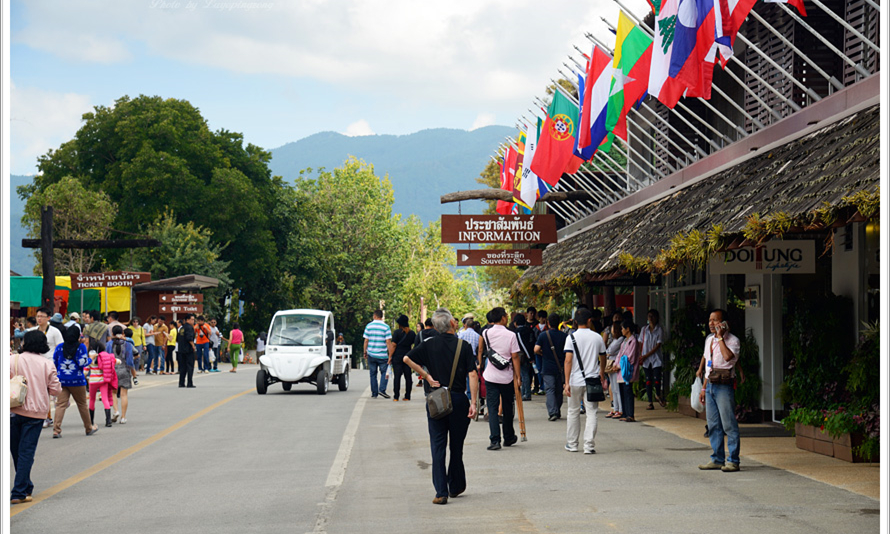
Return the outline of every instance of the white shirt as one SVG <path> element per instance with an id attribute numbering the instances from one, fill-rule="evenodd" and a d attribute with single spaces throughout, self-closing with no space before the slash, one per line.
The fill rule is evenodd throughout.
<path id="1" fill-rule="evenodd" d="M 738 338 L 727 331 L 723 336 L 723 340 L 729 350 L 733 353 L 733 357 L 728 361 L 726 361 L 715 335 L 713 334 L 708 335 L 705 342 L 705 350 L 703 355 L 707 362 L 706 367 L 705 379 L 709 378 L 712 368 L 725 369 L 733 369 L 732 376 L 736 376 L 733 368 L 738 359 L 738 355 L 740 351 L 740 342 Z M 716 357 L 712 356 L 716 353 Z"/>
<path id="2" fill-rule="evenodd" d="M 646 354 L 659 343 L 663 343 L 663 331 L 660 325 L 656 325 L 652 331 L 648 324 L 641 329 L 639 339 L 642 343 L 642 355 Z M 647 358 L 643 363 L 643 367 L 647 369 L 663 366 L 662 353 L 662 348 L 660 348 Z"/>
<path id="3" fill-rule="evenodd" d="M 257 338 L 256 343 L 256 350 L 259 351 L 264 351 L 265 349 L 265 342 L 261 339 L 263 338 Z"/>
<path id="4" fill-rule="evenodd" d="M 53 358 L 54 351 L 57 345 L 63 343 L 64 341 L 62 334 L 57 328 L 48 324 L 46 334 L 47 342 L 50 350 L 42 355 L 51 361 Z"/>
<path id="5" fill-rule="evenodd" d="M 575 353 L 575 347 L 572 342 L 572 336 L 577 346 L 578 355 L 573 355 L 572 364 L 572 370 L 569 381 L 570 387 L 586 386 L 585 377 L 594 378 L 599 377 L 599 356 L 606 354 L 606 346 L 600 334 L 588 328 L 576 330 L 566 341 L 565 348 L 565 353 Z M 580 357 L 584 367 L 584 371 L 582 375 L 578 361 Z"/>
<path id="6" fill-rule="evenodd" d="M 146 345 L 156 345 L 155 336 L 151 336 L 147 335 L 150 334 L 154 331 L 154 327 L 149 323 L 144 323 L 143 328 L 145 335 Z"/>

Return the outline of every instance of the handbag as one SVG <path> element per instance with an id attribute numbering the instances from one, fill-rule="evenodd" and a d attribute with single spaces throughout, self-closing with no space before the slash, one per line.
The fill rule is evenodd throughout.
<path id="1" fill-rule="evenodd" d="M 26 378 L 18 373 L 18 364 L 20 355 L 16 355 L 16 359 L 14 376 L 10 380 L 10 408 L 14 408 L 21 407 L 24 403 L 27 395 L 28 387 Z"/>
<path id="2" fill-rule="evenodd" d="M 453 410 L 453 405 L 450 391 L 454 378 L 462 346 L 462 340 L 458 339 L 450 380 L 447 387 L 441 387 L 434 389 L 427 395 L 426 400 L 428 410 L 430 418 L 438 420 L 443 418 L 451 414 Z"/>
<path id="3" fill-rule="evenodd" d="M 492 349 L 487 337 L 487 331 L 483 335 L 486 343 L 484 353 L 486 357 L 497 370 L 505 370 L 510 366 L 511 360 L 506 358 L 505 358 Z"/>
<path id="4" fill-rule="evenodd" d="M 600 402 L 605 401 L 605 395 L 601 381 L 599 377 L 588 378 L 584 372 L 583 362 L 574 337 L 574 334 L 570 334 L 570 336 L 580 370 L 585 381 L 586 387 L 587 402 Z"/>
<path id="5" fill-rule="evenodd" d="M 557 378 L 558 384 L 562 384 L 563 380 L 564 380 L 562 367 L 557 356 L 557 350 L 556 350 L 551 337 L 548 330 L 544 332 L 547 337 L 550 346 L 552 357 L 553 355 L 556 365 L 559 370 L 557 374 Z"/>

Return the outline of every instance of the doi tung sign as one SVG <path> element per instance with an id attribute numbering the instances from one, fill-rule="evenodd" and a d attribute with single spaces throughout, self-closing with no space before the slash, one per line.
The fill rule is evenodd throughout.
<path id="1" fill-rule="evenodd" d="M 557 243 L 556 222 L 554 215 L 511 215 L 507 216 L 495 215 L 442 215 L 442 243 Z"/>
<path id="2" fill-rule="evenodd" d="M 521 250 L 457 250 L 457 266 L 522 266 L 543 265 L 542 256 L 543 251 L 540 249 L 525 249 Z"/>
<path id="3" fill-rule="evenodd" d="M 811 240 L 791 240 L 789 241 L 771 241 L 761 246 L 750 248 L 746 247 L 719 254 L 709 262 L 710 274 L 808 274 L 815 273 L 816 267 L 815 242 Z"/>
<path id="4" fill-rule="evenodd" d="M 126 287 L 131 287 L 137 284 L 151 282 L 151 274 L 147 272 L 137 272 L 115 271 L 113 272 L 91 273 L 70 273 L 72 291 L 80 289 L 95 288 Z"/>

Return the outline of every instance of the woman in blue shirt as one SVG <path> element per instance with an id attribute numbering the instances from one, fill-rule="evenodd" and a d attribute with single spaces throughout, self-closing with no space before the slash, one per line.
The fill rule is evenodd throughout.
<path id="1" fill-rule="evenodd" d="M 87 436 L 94 435 L 99 428 L 91 423 L 87 401 L 87 381 L 83 370 L 91 363 L 86 346 L 80 342 L 80 331 L 75 328 L 68 328 L 63 335 L 64 342 L 58 345 L 55 349 L 53 359 L 62 388 L 62 392 L 56 397 L 56 414 L 54 420 L 53 438 L 61 438 L 61 427 L 65 411 L 69 403 L 69 398 L 73 398 L 78 408 Z"/>

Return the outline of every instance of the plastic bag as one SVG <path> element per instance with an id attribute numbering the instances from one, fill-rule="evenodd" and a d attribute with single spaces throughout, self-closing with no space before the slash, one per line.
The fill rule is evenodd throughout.
<path id="1" fill-rule="evenodd" d="M 703 387 L 701 379 L 697 376 L 691 388 L 690 397 L 690 405 L 695 411 L 700 413 L 705 411 L 705 407 L 702 403 L 700 399 L 700 395 Z"/>
<path id="2" fill-rule="evenodd" d="M 243 347 L 242 347 L 239 352 L 238 358 L 239 362 L 239 363 L 243 363 L 244 359 L 244 352 Z"/>

